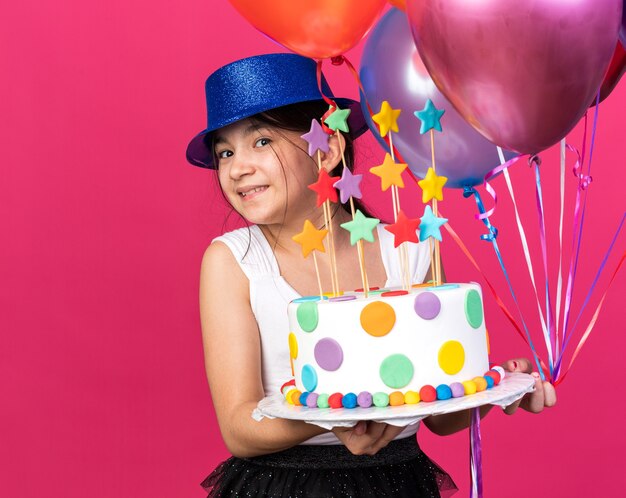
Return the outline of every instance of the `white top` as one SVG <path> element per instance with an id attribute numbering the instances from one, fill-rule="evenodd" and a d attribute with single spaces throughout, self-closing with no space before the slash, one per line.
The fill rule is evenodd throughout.
<path id="1" fill-rule="evenodd" d="M 254 225 L 232 231 L 214 239 L 225 244 L 231 251 L 249 281 L 251 307 L 257 322 L 261 338 L 262 360 L 262 379 L 265 395 L 277 394 L 284 383 L 292 378 L 289 357 L 288 339 L 289 330 L 287 309 L 290 302 L 301 297 L 280 274 L 278 263 L 270 245 L 258 226 Z M 394 236 L 379 224 L 377 230 L 382 258 L 387 277 L 385 287 L 402 287 L 402 269 L 399 250 L 394 248 Z M 430 244 L 425 243 L 415 244 L 409 243 L 408 247 L 410 270 L 412 277 L 412 283 L 422 283 L 427 273 L 431 262 Z M 333 433 L 329 432 L 310 439 L 301 444 L 341 444 Z M 399 439 L 415 434 L 418 427 L 417 423 L 405 428 L 395 439 Z"/>

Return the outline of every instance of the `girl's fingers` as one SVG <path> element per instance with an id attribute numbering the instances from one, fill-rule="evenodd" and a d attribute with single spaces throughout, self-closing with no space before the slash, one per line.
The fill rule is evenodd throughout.
<path id="1" fill-rule="evenodd" d="M 542 381 L 538 372 L 532 372 L 532 376 L 534 377 L 535 381 L 535 391 L 524 396 L 522 404 L 522 407 L 528 411 L 534 413 L 538 413 L 542 411 L 544 407 L 544 385 Z"/>
<path id="2" fill-rule="evenodd" d="M 384 424 L 385 426 L 384 430 L 380 437 L 372 446 L 371 450 L 371 454 L 375 454 L 381 449 L 389 444 L 404 428 L 391 425 L 387 424 Z"/>
<path id="3" fill-rule="evenodd" d="M 365 421 L 359 421 L 353 428 L 354 433 L 358 436 L 364 435 L 367 430 L 367 422 Z"/>
<path id="4" fill-rule="evenodd" d="M 511 415 L 515 413 L 515 412 L 519 406 L 522 400 L 521 398 L 510 405 L 506 406 L 504 409 L 504 413 L 508 414 L 506 415 Z"/>
<path id="5" fill-rule="evenodd" d="M 533 368 L 530 360 L 526 358 L 518 358 L 506 361 L 502 366 L 506 370 L 510 372 L 516 372 L 531 373 Z"/>
<path id="6" fill-rule="evenodd" d="M 387 424 L 375 422 L 369 422 L 367 430 L 367 435 L 371 437 L 372 441 L 375 442 L 381 437 L 387 426 Z"/>
<path id="7" fill-rule="evenodd" d="M 557 400 L 556 393 L 554 386 L 545 380 L 543 383 L 544 391 L 544 403 L 546 407 L 552 407 L 555 405 Z"/>

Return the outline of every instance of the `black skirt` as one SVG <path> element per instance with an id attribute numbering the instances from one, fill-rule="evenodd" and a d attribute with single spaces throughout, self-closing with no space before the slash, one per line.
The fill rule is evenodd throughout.
<path id="1" fill-rule="evenodd" d="M 222 463 L 202 482 L 202 486 L 208 493 L 209 498 L 227 497 L 302 498 L 306 497 L 359 498 L 389 497 L 400 498 L 447 498 L 458 490 L 450 476 L 424 454 L 419 447 L 415 435 L 392 442 L 373 456 L 355 456 L 342 445 L 299 445 L 284 451 L 252 458 L 242 458 L 232 457 Z"/>

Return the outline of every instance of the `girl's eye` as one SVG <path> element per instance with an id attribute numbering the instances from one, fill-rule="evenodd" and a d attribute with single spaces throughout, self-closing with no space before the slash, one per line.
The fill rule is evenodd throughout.
<path id="1" fill-rule="evenodd" d="M 233 155 L 232 151 L 228 150 L 224 150 L 224 151 L 217 152 L 216 154 L 218 158 L 223 159 L 229 157 L 230 157 Z"/>
<path id="2" fill-rule="evenodd" d="M 271 141 L 270 139 L 266 138 L 261 138 L 257 140 L 255 144 L 255 147 L 262 147 L 268 145 Z"/>

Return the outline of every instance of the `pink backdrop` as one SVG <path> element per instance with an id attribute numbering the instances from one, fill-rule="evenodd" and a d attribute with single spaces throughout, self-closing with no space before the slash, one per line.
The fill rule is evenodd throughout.
<path id="1" fill-rule="evenodd" d="M 241 19 L 226 1 L 173 3 L 165 1 L 55 2 L 17 2 L 6 8 L 0 22 L 0 139 L 2 159 L 0 182 L 0 332 L 0 488 L 4 497 L 202 497 L 199 481 L 227 455 L 217 428 L 204 375 L 197 302 L 199 262 L 207 243 L 222 230 L 225 211 L 209 172 L 187 166 L 183 154 L 188 139 L 201 129 L 205 119 L 203 83 L 208 72 L 236 58 L 280 49 Z M 622 362 L 626 345 L 623 306 L 626 279 L 619 276 L 596 328 L 572 373 L 559 389 L 559 406 L 539 416 L 522 413 L 511 418 L 495 411 L 483 424 L 485 492 L 491 497 L 617 496 L 626 486 L 623 453 L 626 437 L 621 427 L 625 407 Z M 591 281 L 623 208 L 626 149 L 623 132 L 626 86 L 623 82 L 601 108 L 576 306 Z M 505 288 L 490 247 L 478 239 L 483 226 L 472 220 L 473 202 L 449 191 L 442 208 L 505 296 Z M 535 311 L 519 251 L 504 183 L 501 178 L 494 183 L 503 198 L 493 219 L 527 313 Z M 419 437 L 424 448 L 451 473 L 467 496 L 468 466 L 468 432 L 440 439 L 423 430 Z M 529 353 L 489 297 L 486 302 L 494 361 Z M 480 279 L 448 238 L 442 245 L 447 273 L 450 280 Z M 529 170 L 520 163 L 512 171 L 532 233 L 537 234 Z M 545 191 L 556 193 L 557 154 L 544 154 Z M 343 93 L 357 94 L 345 68 L 332 68 L 330 78 Z M 546 200 L 550 226 L 557 227 L 557 201 L 554 195 Z M 371 140 L 361 148 L 370 164 L 381 154 Z M 580 127 L 569 137 L 580 146 Z M 350 56 L 358 64 L 359 49 Z M 416 193 L 408 188 L 405 199 Z"/>

